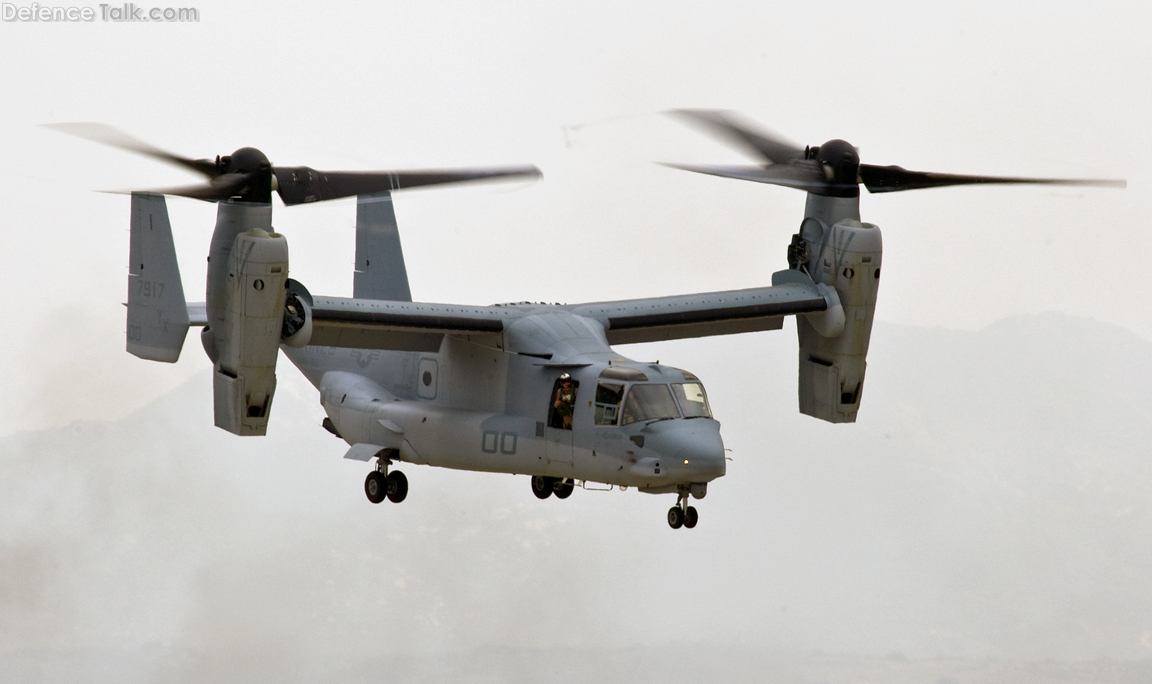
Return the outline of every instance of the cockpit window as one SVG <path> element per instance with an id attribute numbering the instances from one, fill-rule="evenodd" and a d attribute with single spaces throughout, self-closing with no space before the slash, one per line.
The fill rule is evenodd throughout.
<path id="1" fill-rule="evenodd" d="M 597 386 L 595 400 L 594 421 L 596 425 L 605 426 L 613 426 L 618 425 L 620 404 L 624 396 L 625 384 L 605 382 L 601 381 Z"/>
<path id="2" fill-rule="evenodd" d="M 695 382 L 691 383 L 674 383 L 672 387 L 685 418 L 702 417 L 712 418 L 709 404 L 702 384 Z"/>
<path id="3" fill-rule="evenodd" d="M 622 413 L 622 425 L 653 419 L 678 418 L 680 414 L 668 386 L 664 384 L 638 384 L 632 386 L 628 394 Z"/>

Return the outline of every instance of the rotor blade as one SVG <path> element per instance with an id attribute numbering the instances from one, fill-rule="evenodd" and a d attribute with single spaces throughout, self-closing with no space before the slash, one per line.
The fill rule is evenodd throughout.
<path id="1" fill-rule="evenodd" d="M 751 149 L 758 156 L 777 164 L 804 158 L 804 148 L 775 133 L 749 122 L 743 121 L 733 112 L 720 110 L 670 109 L 669 114 L 679 116 L 695 123 L 700 124 L 732 142 Z"/>
<path id="2" fill-rule="evenodd" d="M 980 176 L 911 171 L 898 166 L 880 166 L 861 164 L 859 171 L 860 180 L 871 193 L 878 193 L 959 185 L 980 184 L 1031 184 L 1110 187 L 1123 188 L 1127 186 L 1125 180 L 1063 179 Z"/>
<path id="3" fill-rule="evenodd" d="M 251 173 L 231 173 L 218 176 L 206 184 L 202 184 L 141 191 L 155 194 L 186 197 L 208 201 L 221 201 L 240 194 L 250 182 L 255 174 Z"/>
<path id="4" fill-rule="evenodd" d="M 668 167 L 710 175 L 766 183 L 807 190 L 832 188 L 834 186 L 828 182 L 817 162 L 811 161 L 799 160 L 793 162 L 763 166 L 734 166 L 663 164 Z M 850 184 L 849 188 L 856 187 Z"/>
<path id="5" fill-rule="evenodd" d="M 287 205 L 315 202 L 357 195 L 399 190 L 423 186 L 479 180 L 522 177 L 536 179 L 543 175 L 536 166 L 513 167 L 449 170 L 437 170 L 361 172 L 329 172 L 317 171 L 308 167 L 277 167 L 273 169 L 281 199 Z"/>
<path id="6" fill-rule="evenodd" d="M 185 168 L 212 178 L 219 176 L 220 172 L 215 162 L 207 159 L 194 160 L 168 152 L 137 139 L 112 127 L 103 124 L 90 122 L 45 124 L 44 127 L 102 144 L 133 152 Z"/>

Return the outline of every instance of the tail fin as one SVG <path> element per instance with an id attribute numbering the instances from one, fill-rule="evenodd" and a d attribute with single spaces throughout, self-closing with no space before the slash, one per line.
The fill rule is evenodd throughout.
<path id="1" fill-rule="evenodd" d="M 127 312 L 127 351 L 143 359 L 173 363 L 178 360 L 190 322 L 181 282 L 165 199 L 162 195 L 146 193 L 132 193 L 131 208 L 130 251 Z"/>
<path id="2" fill-rule="evenodd" d="M 353 297 L 360 299 L 376 299 L 396 301 L 412 301 L 397 224 L 390 193 L 386 191 L 369 195 L 359 195 L 357 199 L 356 254 Z"/>

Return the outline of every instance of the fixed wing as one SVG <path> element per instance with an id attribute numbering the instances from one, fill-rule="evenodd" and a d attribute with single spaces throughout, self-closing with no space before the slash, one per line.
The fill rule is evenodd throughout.
<path id="1" fill-rule="evenodd" d="M 413 302 L 392 203 L 394 193 L 406 188 L 482 179 L 537 177 L 535 166 L 453 171 L 323 172 L 306 167 L 277 167 L 253 147 L 211 161 L 182 158 L 95 124 L 58 125 L 61 130 L 173 163 L 206 176 L 208 183 L 132 194 L 126 350 L 143 359 L 176 362 L 190 326 L 202 326 L 201 340 L 212 365 L 215 426 L 238 435 L 264 435 L 271 416 L 278 356 L 283 353 L 319 391 L 325 428 L 349 444 L 345 457 L 373 464 L 365 480 L 365 494 L 372 503 L 404 501 L 409 484 L 398 463 L 528 475 L 535 496 L 567 498 L 578 485 L 599 484 L 678 496 L 666 517 L 671 528 L 695 527 L 700 516 L 690 500 L 704 498 L 711 481 L 726 474 L 723 442 L 702 382 L 688 370 L 630 359 L 611 345 L 781 329 L 785 316 L 797 317 L 799 411 L 830 423 L 854 422 L 859 411 L 882 262 L 880 229 L 859 219 L 860 186 L 878 192 L 983 183 L 1117 185 L 1123 182 L 963 176 L 861 164 L 856 148 L 841 140 L 803 148 L 723 111 L 683 110 L 678 114 L 731 140 L 760 159 L 750 166 L 673 166 L 700 173 L 793 187 L 807 192 L 805 216 L 769 286 L 748 289 L 567 305 L 524 302 L 486 306 Z M 357 196 L 356 263 L 353 298 L 315 296 L 290 276 L 287 239 L 272 229 L 272 193 L 288 205 Z M 218 203 L 218 217 L 210 245 L 205 303 L 185 301 L 164 195 L 191 197 Z"/>

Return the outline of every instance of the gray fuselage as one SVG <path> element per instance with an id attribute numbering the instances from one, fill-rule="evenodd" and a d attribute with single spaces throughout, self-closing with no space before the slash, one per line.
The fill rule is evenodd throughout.
<path id="1" fill-rule="evenodd" d="M 437 352 L 415 352 L 311 346 L 281 349 L 320 391 L 322 405 L 341 437 L 353 447 L 348 457 L 367 460 L 374 456 L 456 469 L 536 475 L 635 487 L 658 494 L 708 482 L 726 473 L 719 423 L 712 418 L 698 380 L 691 374 L 671 367 L 632 361 L 611 350 L 598 322 L 557 308 L 530 307 L 497 342 L 477 343 L 446 334 Z M 568 392 L 560 390 L 563 375 L 572 378 Z M 557 409 L 567 400 L 568 410 Z"/>

